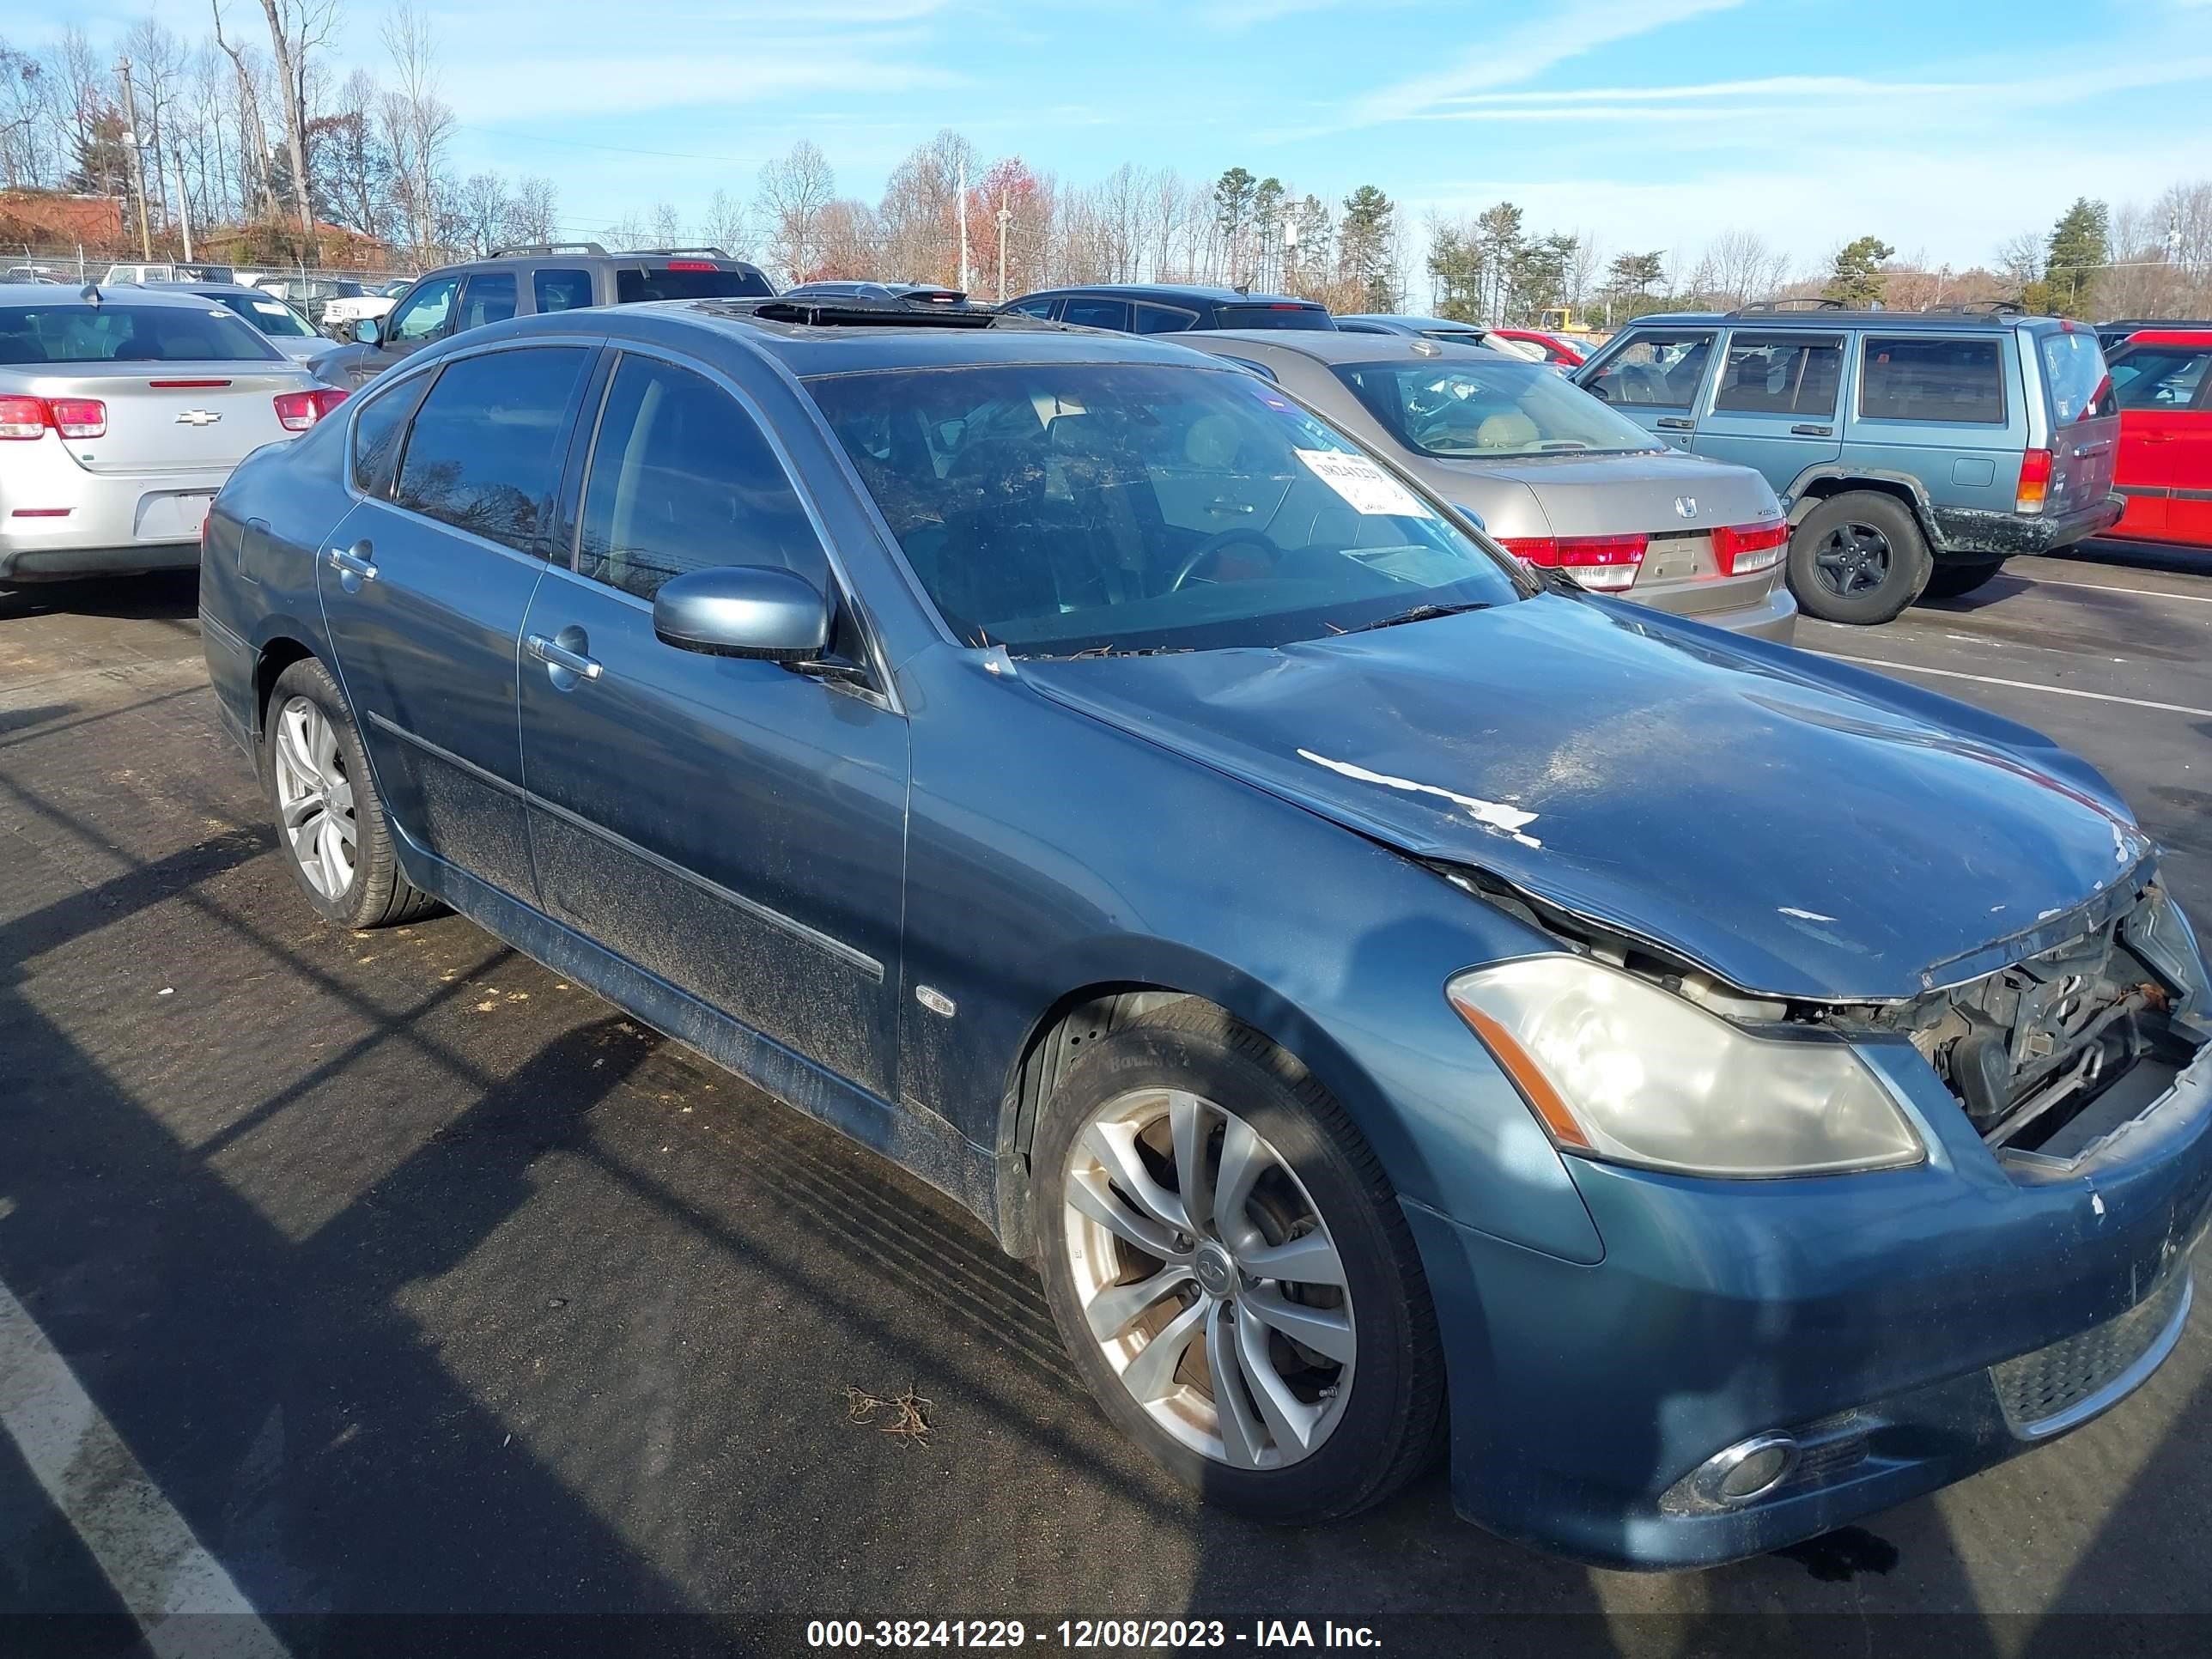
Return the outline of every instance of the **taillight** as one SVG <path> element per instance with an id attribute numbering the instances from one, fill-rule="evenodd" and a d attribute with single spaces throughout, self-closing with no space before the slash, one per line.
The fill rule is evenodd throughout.
<path id="1" fill-rule="evenodd" d="M 46 406 L 40 398 L 8 395 L 0 398 L 0 440 L 36 440 L 43 435 L 48 426 Z"/>
<path id="2" fill-rule="evenodd" d="M 1743 575 L 1771 568 L 1782 561 L 1791 534 L 1787 523 L 1774 522 L 1715 528 L 1711 536 L 1718 570 L 1724 576 Z"/>
<path id="3" fill-rule="evenodd" d="M 66 398 L 47 400 L 50 422 L 63 437 L 72 439 L 95 439 L 106 436 L 107 416 L 105 403 L 94 399 Z"/>
<path id="4" fill-rule="evenodd" d="M 2024 452 L 2019 477 L 2014 510 L 2021 514 L 2041 514 L 2045 507 L 2053 469 L 2053 456 L 2049 449 L 2030 449 Z"/>
<path id="5" fill-rule="evenodd" d="M 24 396 L 0 397 L 0 440 L 37 440 L 50 428 L 66 439 L 96 439 L 106 434 L 106 412 L 103 401 L 76 398 L 45 399 Z"/>
<path id="6" fill-rule="evenodd" d="M 1570 569 L 1583 586 L 1603 591 L 1625 591 L 1634 583 L 1648 548 L 1648 537 L 1643 534 L 1613 536 L 1515 538 L 1502 538 L 1501 545 L 1532 565 Z"/>
<path id="7" fill-rule="evenodd" d="M 287 431 L 307 431 L 321 418 L 336 410 L 347 398 L 347 391 L 337 388 L 318 388 L 309 391 L 276 394 L 274 399 L 275 410 L 281 424 Z"/>

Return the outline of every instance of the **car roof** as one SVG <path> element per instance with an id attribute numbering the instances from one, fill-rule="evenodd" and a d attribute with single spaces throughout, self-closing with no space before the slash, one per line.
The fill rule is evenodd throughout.
<path id="1" fill-rule="evenodd" d="M 601 264 L 617 267 L 636 267 L 680 260 L 710 260 L 716 268 L 765 275 L 752 261 L 708 250 L 647 250 L 610 252 L 595 248 L 588 252 L 568 246 L 506 250 L 484 258 L 459 261 L 424 271 L 410 281 L 419 282 L 431 277 L 488 270 L 520 269 L 551 264 L 570 268 Z"/>
<path id="2" fill-rule="evenodd" d="M 1461 330 L 1477 334 L 1486 331 L 1482 325 L 1455 319 L 1405 313 L 1352 313 L 1342 316 L 1341 320 L 1364 321 L 1401 325 L 1426 329 Z"/>
<path id="3" fill-rule="evenodd" d="M 780 363 L 797 378 L 903 369 L 928 369 L 1029 363 L 1146 363 L 1213 368 L 1218 362 L 1164 337 L 1144 337 L 1111 331 L 1071 327 L 987 311 L 962 310 L 964 324 L 928 320 L 931 310 L 945 318 L 948 308 L 917 307 L 916 320 L 872 322 L 860 326 L 792 322 L 756 315 L 756 308 L 781 307 L 783 301 L 707 299 L 649 301 L 616 307 L 593 307 L 512 319 L 453 337 L 462 340 L 491 339 L 497 332 L 536 338 L 571 332 L 653 340 L 672 346 L 695 345 L 702 331 Z"/>
<path id="4" fill-rule="evenodd" d="M 0 283 L 0 303 L 92 303 L 84 298 L 85 288 L 97 288 L 102 303 L 152 303 L 188 307 L 206 297 L 193 291 L 197 284 L 183 283 L 151 285 L 125 283 L 105 285 L 97 283 L 71 284 Z"/>
<path id="5" fill-rule="evenodd" d="M 2136 343 L 2175 345 L 2195 348 L 2212 345 L 2212 325 L 2173 324 L 2145 325 L 2133 330 L 2115 350 Z"/>
<path id="6" fill-rule="evenodd" d="M 2092 325 L 2039 314 L 1972 310 L 1919 312 L 1809 307 L 1787 310 L 1740 309 L 1729 312 L 1686 311 L 1642 314 L 1621 325 L 1616 333 L 1651 326 L 1723 326 L 1766 329 L 1793 328 L 1875 327 L 1886 331 L 1906 330 L 1955 332 L 1977 330 L 2007 331 L 2027 325 L 2066 325 L 2087 331 Z"/>
<path id="7" fill-rule="evenodd" d="M 1289 304 L 1325 309 L 1318 301 L 1275 294 L 1241 293 L 1232 288 L 1200 284 L 1140 284 L 1102 283 L 1067 284 L 1038 290 L 1019 297 L 1024 299 L 1067 295 L 1102 295 L 1130 299 L 1153 299 L 1170 302 L 1195 301 L 1220 305 L 1254 305 Z"/>
<path id="8" fill-rule="evenodd" d="M 1465 344 L 1395 334 L 1373 334 L 1334 331 L 1231 330 L 1206 331 L 1192 337 L 1193 349 L 1211 349 L 1218 345 L 1234 344 L 1239 351 L 1267 350 L 1304 356 L 1326 364 L 1401 362 L 1434 363 L 1444 356 L 1473 352 L 1489 361 L 1529 365 L 1528 359 L 1501 353 L 1472 343 Z"/>

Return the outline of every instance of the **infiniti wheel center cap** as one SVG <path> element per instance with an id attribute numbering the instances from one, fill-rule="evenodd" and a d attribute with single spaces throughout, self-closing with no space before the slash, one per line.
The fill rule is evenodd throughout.
<path id="1" fill-rule="evenodd" d="M 1227 1249 L 1218 1243 L 1208 1241 L 1200 1247 L 1194 1259 L 1193 1273 L 1206 1293 L 1217 1297 L 1224 1297 L 1232 1294 L 1238 1284 L 1239 1275 L 1233 1260 Z"/>

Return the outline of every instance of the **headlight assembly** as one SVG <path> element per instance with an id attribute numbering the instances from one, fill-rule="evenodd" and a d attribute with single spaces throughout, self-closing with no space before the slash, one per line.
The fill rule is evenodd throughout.
<path id="1" fill-rule="evenodd" d="M 1680 1173 L 1740 1178 L 1840 1173 L 1910 1165 L 1925 1156 L 1918 1136 L 1884 1085 L 1844 1042 L 1810 1036 L 1803 1039 L 1756 1036 L 1637 975 L 1577 957 L 1527 957 L 1458 975 L 1446 988 L 1450 1002 L 1512 1078 L 1560 1147 L 1596 1158 Z"/>

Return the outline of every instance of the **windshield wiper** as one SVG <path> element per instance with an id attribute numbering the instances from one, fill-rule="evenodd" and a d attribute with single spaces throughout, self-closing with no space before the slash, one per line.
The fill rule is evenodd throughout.
<path id="1" fill-rule="evenodd" d="M 1356 628 L 1344 630 L 1346 634 L 1353 634 L 1492 608 L 1491 600 L 1452 604 L 1425 604 Z"/>

